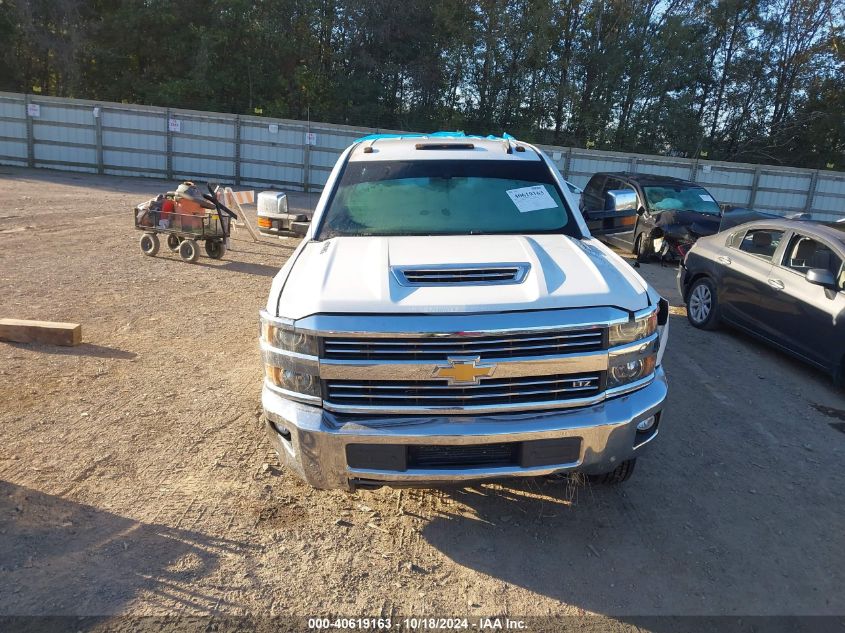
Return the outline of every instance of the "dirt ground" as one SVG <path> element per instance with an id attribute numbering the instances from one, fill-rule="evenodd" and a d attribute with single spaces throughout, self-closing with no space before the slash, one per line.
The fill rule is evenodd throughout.
<path id="1" fill-rule="evenodd" d="M 174 183 L 0 167 L 0 316 L 82 322 L 84 344 L 74 349 L 0 343 L 0 615 L 41 614 L 107 615 L 228 614 L 395 616 L 601 614 L 621 623 L 636 615 L 712 615 L 845 614 L 845 395 L 823 375 L 730 330 L 704 333 L 688 326 L 674 286 L 675 270 L 648 263 L 639 270 L 674 305 L 666 363 L 671 395 L 661 432 L 629 483 L 616 489 L 531 480 L 440 490 L 314 491 L 280 468 L 259 424 L 262 371 L 257 346 L 257 312 L 265 301 L 271 279 L 296 245 L 293 239 L 251 243 L 242 231 L 224 260 L 187 265 L 164 248 L 157 258 L 141 255 L 129 207 Z M 302 194 L 293 203 L 308 206 Z"/>

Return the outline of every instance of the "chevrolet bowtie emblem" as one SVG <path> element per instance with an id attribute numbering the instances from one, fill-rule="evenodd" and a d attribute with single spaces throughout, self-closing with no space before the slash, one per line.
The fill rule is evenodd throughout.
<path id="1" fill-rule="evenodd" d="M 479 378 L 484 377 L 488 377 L 492 375 L 496 366 L 492 364 L 479 365 L 480 357 L 473 358 L 449 358 L 447 366 L 437 366 L 434 371 L 434 376 L 447 379 L 450 385 L 459 384 L 467 385 L 470 384 L 479 384 Z"/>

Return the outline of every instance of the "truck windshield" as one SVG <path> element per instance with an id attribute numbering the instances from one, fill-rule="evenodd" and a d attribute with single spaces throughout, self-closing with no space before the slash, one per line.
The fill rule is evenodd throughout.
<path id="1" fill-rule="evenodd" d="M 581 237 L 580 232 L 548 168 L 542 161 L 508 160 L 422 160 L 418 161 L 352 161 L 347 164 L 326 210 L 316 239 L 321 240 L 339 236 L 367 236 L 558 233 Z"/>
<path id="2" fill-rule="evenodd" d="M 720 206 L 704 188 L 692 186 L 678 185 L 666 185 L 658 186 L 645 186 L 644 190 L 650 209 L 654 211 L 675 210 L 681 210 L 692 211 L 720 216 Z"/>

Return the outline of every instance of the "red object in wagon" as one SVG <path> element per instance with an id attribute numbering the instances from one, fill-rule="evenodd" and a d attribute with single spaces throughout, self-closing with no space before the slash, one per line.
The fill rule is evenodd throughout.
<path id="1" fill-rule="evenodd" d="M 161 219 L 170 220 L 170 216 L 175 210 L 175 205 L 173 200 L 169 199 L 165 199 L 162 203 L 161 212 Z"/>

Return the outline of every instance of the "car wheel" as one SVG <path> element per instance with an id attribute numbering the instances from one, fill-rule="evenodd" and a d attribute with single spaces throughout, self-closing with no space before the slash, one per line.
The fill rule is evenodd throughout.
<path id="1" fill-rule="evenodd" d="M 640 263 L 646 263 L 649 259 L 652 250 L 651 241 L 643 232 L 636 239 L 635 245 L 636 261 Z"/>
<path id="2" fill-rule="evenodd" d="M 708 278 L 699 278 L 692 283 L 687 298 L 687 316 L 689 321 L 694 327 L 707 330 L 715 329 L 719 324 L 717 295 L 713 284 Z"/>
<path id="3" fill-rule="evenodd" d="M 628 480 L 633 474 L 637 457 L 623 462 L 613 470 L 607 473 L 596 475 L 587 475 L 587 481 L 593 484 L 606 485 L 613 485 L 620 484 Z"/>

